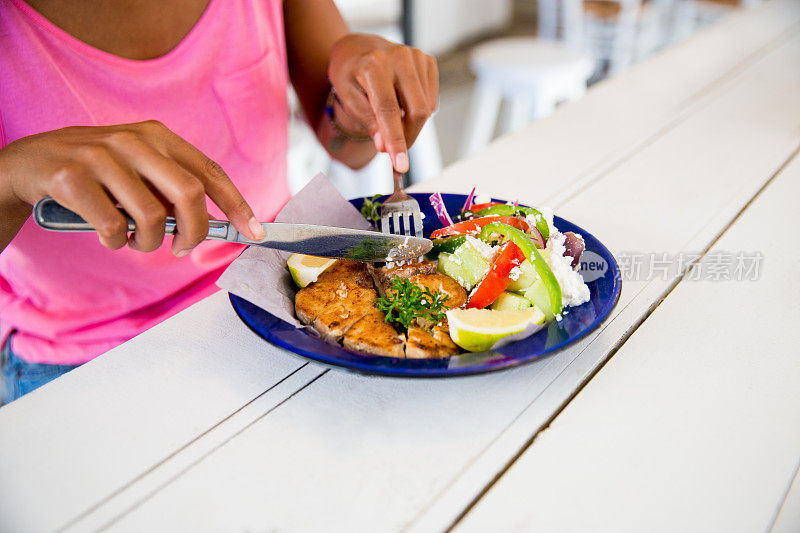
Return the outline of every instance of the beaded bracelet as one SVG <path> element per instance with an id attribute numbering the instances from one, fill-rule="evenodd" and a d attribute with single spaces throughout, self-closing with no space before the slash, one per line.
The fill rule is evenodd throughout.
<path id="1" fill-rule="evenodd" d="M 335 117 L 334 105 L 339 100 L 332 86 L 326 102 L 325 113 L 331 125 L 338 136 L 348 140 L 360 142 L 367 141 L 371 141 L 372 139 L 368 134 L 354 133 L 348 131 L 341 127 Z"/>

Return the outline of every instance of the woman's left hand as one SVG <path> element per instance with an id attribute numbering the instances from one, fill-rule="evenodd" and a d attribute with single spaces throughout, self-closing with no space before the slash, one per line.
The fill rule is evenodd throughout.
<path id="1" fill-rule="evenodd" d="M 336 120 L 348 131 L 368 133 L 372 138 L 378 151 L 389 153 L 395 170 L 406 173 L 409 167 L 407 149 L 413 143 L 426 121 L 438 106 L 438 68 L 434 58 L 417 49 L 393 43 L 375 35 L 349 34 L 336 41 L 331 54 L 328 69 L 328 77 L 337 95 L 341 108 L 336 110 Z"/>

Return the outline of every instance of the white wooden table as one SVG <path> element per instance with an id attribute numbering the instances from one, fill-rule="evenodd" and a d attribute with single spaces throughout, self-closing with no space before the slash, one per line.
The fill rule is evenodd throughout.
<path id="1" fill-rule="evenodd" d="M 482 376 L 445 380 L 405 380 L 358 376 L 306 362 L 257 338 L 238 320 L 224 294 L 216 294 L 79 369 L 0 410 L 0 531 L 398 531 L 486 530 L 595 531 L 800 531 L 800 287 L 795 229 L 800 222 L 800 1 L 772 0 L 751 11 L 733 15 L 698 36 L 591 90 L 583 100 L 455 165 L 419 189 L 465 193 L 474 184 L 493 195 L 552 205 L 560 214 L 595 233 L 620 259 L 638 253 L 703 255 L 687 272 L 625 279 L 619 306 L 598 331 L 558 354 L 518 369 Z M 715 257 L 736 253 L 763 254 L 757 281 L 694 281 L 695 274 L 714 271 Z"/>

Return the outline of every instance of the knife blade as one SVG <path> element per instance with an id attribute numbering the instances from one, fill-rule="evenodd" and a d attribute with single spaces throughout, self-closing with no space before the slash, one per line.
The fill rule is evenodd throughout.
<path id="1" fill-rule="evenodd" d="M 423 255 L 432 249 L 432 242 L 427 239 L 409 236 L 384 234 L 379 232 L 305 224 L 275 223 L 262 223 L 266 237 L 259 241 L 252 241 L 243 236 L 227 221 L 209 220 L 209 232 L 206 239 L 262 246 L 292 252 L 334 258 L 342 258 L 370 262 L 383 262 L 409 260 Z M 35 223 L 46 230 L 62 232 L 78 232 L 95 231 L 93 227 L 76 213 L 61 205 L 51 197 L 46 197 L 36 203 L 33 210 L 33 216 Z M 175 234 L 177 227 L 174 217 L 166 217 L 165 234 Z M 128 231 L 135 231 L 135 222 L 123 211 L 128 220 Z"/>

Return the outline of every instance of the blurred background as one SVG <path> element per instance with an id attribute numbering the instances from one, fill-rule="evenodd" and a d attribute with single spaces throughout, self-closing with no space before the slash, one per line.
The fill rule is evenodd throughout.
<path id="1" fill-rule="evenodd" d="M 579 99 L 594 84 L 624 72 L 627 68 L 666 47 L 673 45 L 732 11 L 746 8 L 760 0 L 335 0 L 353 32 L 375 33 L 395 41 L 408 43 L 438 57 L 440 73 L 440 107 L 410 151 L 411 169 L 406 181 L 419 182 L 435 175 L 445 166 L 482 148 L 497 137 L 553 113 L 558 106 Z M 290 129 L 289 178 L 293 193 L 320 171 L 327 174 L 346 198 L 391 192 L 392 174 L 388 156 L 382 155 L 358 172 L 330 160 L 304 121 L 293 94 Z"/>

